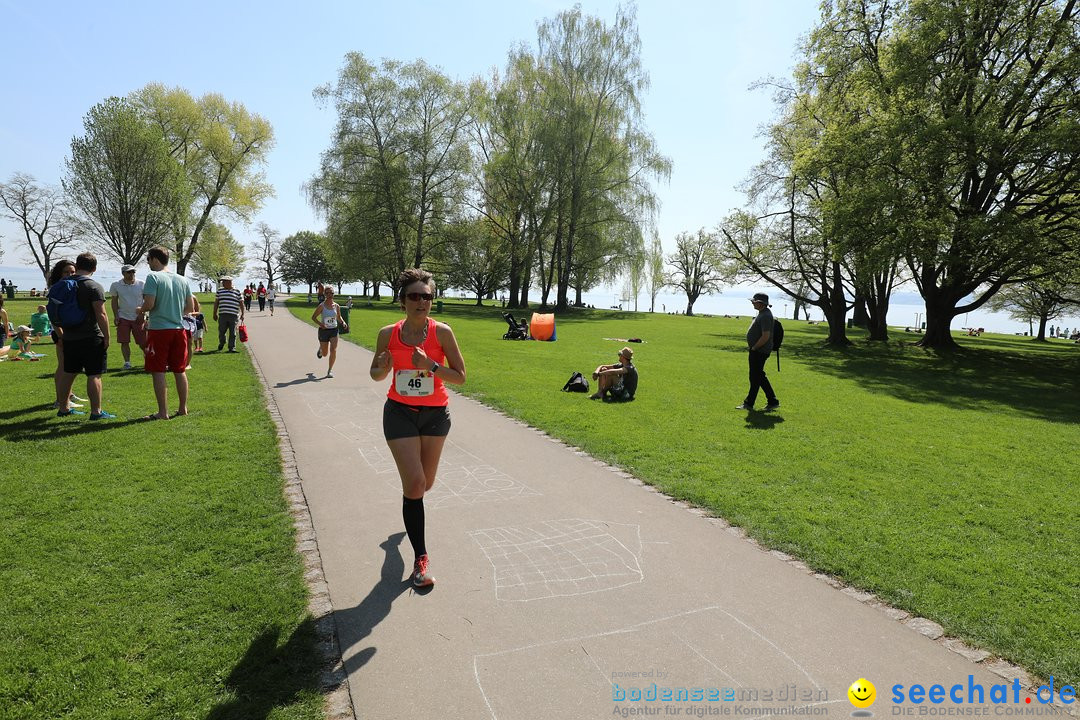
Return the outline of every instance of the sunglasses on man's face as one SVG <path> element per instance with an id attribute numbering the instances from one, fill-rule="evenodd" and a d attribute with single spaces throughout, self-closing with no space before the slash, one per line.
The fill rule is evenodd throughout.
<path id="1" fill-rule="evenodd" d="M 415 302 L 423 300 L 431 302 L 435 296 L 431 293 L 426 293 L 410 292 L 405 295 L 408 299 Z"/>

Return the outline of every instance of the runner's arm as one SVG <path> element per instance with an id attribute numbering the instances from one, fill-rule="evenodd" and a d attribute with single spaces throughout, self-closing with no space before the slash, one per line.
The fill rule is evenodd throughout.
<path id="1" fill-rule="evenodd" d="M 449 325 L 440 322 L 436 327 L 437 338 L 444 351 L 446 365 L 440 365 L 436 370 L 436 374 L 443 382 L 462 386 L 466 380 L 466 369 L 463 357 L 453 332 Z"/>
<path id="2" fill-rule="evenodd" d="M 374 356 L 369 371 L 370 377 L 375 381 L 380 381 L 386 378 L 390 371 L 392 365 L 392 361 L 388 348 L 389 343 L 393 330 L 393 326 L 386 326 L 380 330 L 378 337 Z"/>

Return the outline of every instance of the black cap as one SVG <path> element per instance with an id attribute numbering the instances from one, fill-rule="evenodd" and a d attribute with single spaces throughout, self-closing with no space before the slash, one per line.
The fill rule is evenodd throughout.
<path id="1" fill-rule="evenodd" d="M 751 299 L 752 301 L 756 302 L 760 302 L 768 306 L 769 304 L 769 298 L 767 294 L 763 293 L 755 293 Z"/>

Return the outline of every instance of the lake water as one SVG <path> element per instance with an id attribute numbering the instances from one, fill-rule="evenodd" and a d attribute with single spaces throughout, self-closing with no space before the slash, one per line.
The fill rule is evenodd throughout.
<path id="1" fill-rule="evenodd" d="M 774 315 L 790 319 L 794 306 L 790 298 L 782 297 L 774 288 L 736 287 L 714 295 L 702 296 L 694 306 L 695 314 L 751 316 L 753 310 L 748 298 L 756 292 L 765 292 L 770 295 Z M 1030 329 L 1027 324 L 1011 319 L 1008 314 L 991 312 L 980 309 L 954 319 L 953 329 L 957 331 L 965 327 L 983 327 L 989 332 L 1011 334 L 1022 334 Z M 915 326 L 919 322 L 925 321 L 925 310 L 917 294 L 906 292 L 894 293 L 888 316 L 889 325 L 896 327 Z M 6 264 L 0 266 L 0 276 L 16 284 L 20 290 L 44 287 L 44 281 L 40 272 L 33 266 Z M 605 309 L 622 304 L 623 309 L 634 309 L 633 301 L 622 301 L 618 292 L 609 288 L 600 289 L 583 295 L 583 301 L 598 308 Z M 656 312 L 683 312 L 686 307 L 686 295 L 664 293 L 657 296 Z M 116 281 L 121 279 L 119 269 L 103 265 L 94 278 L 107 289 Z M 1066 317 L 1051 322 L 1055 327 L 1080 328 L 1080 310 L 1074 310 Z M 343 295 L 359 296 L 362 289 L 361 285 L 344 285 Z M 644 292 L 638 299 L 638 311 L 649 311 L 649 297 Z M 824 319 L 819 309 L 811 307 L 811 319 L 820 321 Z M 539 302 L 540 292 L 534 289 L 529 298 L 534 303 Z M 145 267 L 139 267 L 138 276 L 141 280 L 147 271 Z M 240 288 L 245 280 L 239 279 L 236 284 Z M 293 287 L 306 292 L 306 287 Z"/>

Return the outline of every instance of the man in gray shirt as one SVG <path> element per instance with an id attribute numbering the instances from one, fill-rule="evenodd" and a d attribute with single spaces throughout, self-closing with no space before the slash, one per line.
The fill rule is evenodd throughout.
<path id="1" fill-rule="evenodd" d="M 765 372 L 765 365 L 773 348 L 772 336 L 774 324 L 774 318 L 769 308 L 768 295 L 764 293 L 757 293 L 750 299 L 758 313 L 749 328 L 746 338 L 749 350 L 749 375 L 750 387 L 745 400 L 735 409 L 753 410 L 759 388 L 764 391 L 767 401 L 765 412 L 779 408 L 780 404 Z"/>

